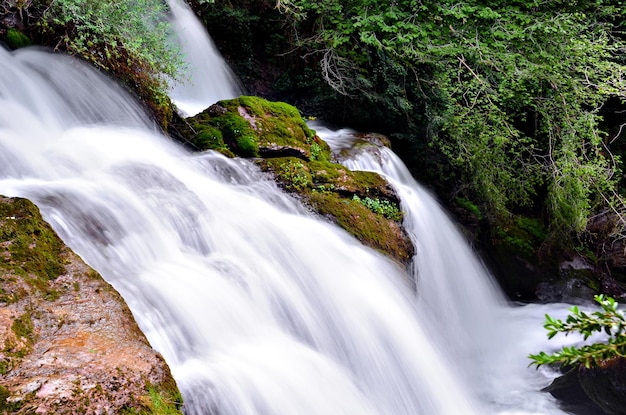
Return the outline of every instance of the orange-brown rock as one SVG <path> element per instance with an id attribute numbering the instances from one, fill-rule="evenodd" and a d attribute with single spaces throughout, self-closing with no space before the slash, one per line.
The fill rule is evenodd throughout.
<path id="1" fill-rule="evenodd" d="M 76 414 L 163 413 L 179 413 L 180 396 L 169 369 L 160 355 L 152 349 L 120 295 L 93 270 L 61 242 L 49 226 L 42 220 L 36 207 L 26 199 L 0 199 L 0 333 L 0 413 Z"/>

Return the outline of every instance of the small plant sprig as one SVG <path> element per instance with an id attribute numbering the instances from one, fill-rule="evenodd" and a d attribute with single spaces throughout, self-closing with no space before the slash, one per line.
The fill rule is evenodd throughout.
<path id="1" fill-rule="evenodd" d="M 532 361 L 530 365 L 540 366 L 546 364 L 557 364 L 570 365 L 581 364 L 588 368 L 599 365 L 603 361 L 616 357 L 626 357 L 626 320 L 622 311 L 618 309 L 619 305 L 613 298 L 602 295 L 597 295 L 593 297 L 602 309 L 589 314 L 580 310 L 576 305 L 570 308 L 571 313 L 564 322 L 553 318 L 546 314 L 544 328 L 548 331 L 547 335 L 550 340 L 559 333 L 569 334 L 578 332 L 583 335 L 585 341 L 594 333 L 604 333 L 609 336 L 607 341 L 588 345 L 564 347 L 559 351 L 549 355 L 543 351 L 538 354 L 532 354 L 528 356 Z"/>
<path id="2" fill-rule="evenodd" d="M 369 209 L 373 212 L 377 214 L 383 215 L 385 218 L 399 222 L 403 219 L 403 213 L 396 205 L 391 202 L 387 200 L 381 199 L 373 199 L 369 197 L 361 198 L 357 195 L 353 195 L 353 200 L 359 202 Z"/>

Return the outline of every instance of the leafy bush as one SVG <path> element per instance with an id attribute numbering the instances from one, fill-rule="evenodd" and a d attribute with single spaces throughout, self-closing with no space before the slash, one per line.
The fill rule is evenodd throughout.
<path id="1" fill-rule="evenodd" d="M 387 123 L 388 135 L 410 137 L 409 141 L 426 141 L 421 146 L 435 149 L 445 156 L 449 165 L 448 174 L 456 176 L 450 183 L 458 186 L 459 194 L 480 204 L 480 210 L 492 223 L 508 218 L 511 213 L 545 210 L 549 216 L 549 229 L 553 243 L 575 242 L 575 237 L 585 230 L 589 217 L 601 208 L 626 209 L 617 194 L 616 179 L 619 175 L 620 160 L 611 153 L 613 141 L 600 127 L 602 106 L 610 99 L 626 99 L 623 77 L 626 68 L 620 55 L 625 46 L 622 31 L 624 9 L 616 1 L 563 3 L 558 1 L 460 2 L 453 0 L 417 2 L 406 0 L 391 3 L 363 0 L 314 2 L 309 0 L 281 0 L 280 5 L 294 21 L 300 46 L 310 61 L 315 56 L 322 75 L 335 90 L 361 105 L 356 108 L 377 123 Z"/>
<path id="2" fill-rule="evenodd" d="M 72 0 L 48 0 L 35 4 L 42 8 L 40 24 L 44 32 L 42 38 L 45 43 L 78 56 L 109 72 L 135 90 L 151 108 L 159 120 L 165 124 L 171 117 L 172 107 L 167 94 L 169 80 L 183 78 L 185 70 L 180 49 L 173 41 L 173 33 L 170 25 L 167 21 L 167 8 L 162 0 L 110 0 L 94 1 Z"/>
<path id="3" fill-rule="evenodd" d="M 98 60 L 98 54 L 93 52 L 104 52 L 107 58 L 119 58 L 125 53 L 140 60 L 155 74 L 165 74 L 176 78 L 182 63 L 179 49 L 171 41 L 173 33 L 166 19 L 166 6 L 161 0 L 86 1 L 80 0 L 57 0 L 52 2 L 45 16 L 55 24 L 65 27 L 67 31 L 64 39 L 68 51 L 78 54 L 89 60 Z"/>
<path id="4" fill-rule="evenodd" d="M 555 364 L 570 365 L 581 364 L 588 368 L 599 365 L 602 361 L 616 357 L 626 357 L 626 321 L 623 311 L 618 309 L 619 305 L 613 298 L 602 295 L 598 295 L 593 298 L 600 305 L 601 309 L 590 314 L 582 311 L 576 306 L 570 308 L 571 313 L 564 322 L 546 315 L 544 326 L 548 332 L 548 338 L 551 339 L 561 332 L 567 335 L 571 333 L 580 333 L 586 341 L 593 333 L 605 333 L 608 337 L 607 341 L 588 345 L 564 347 L 551 355 L 544 352 L 529 355 L 532 365 L 540 366 L 546 364 Z"/>

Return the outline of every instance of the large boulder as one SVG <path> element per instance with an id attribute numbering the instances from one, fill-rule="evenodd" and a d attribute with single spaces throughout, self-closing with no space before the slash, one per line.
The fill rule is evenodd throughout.
<path id="1" fill-rule="evenodd" d="M 269 157 L 292 156 L 307 159 L 323 150 L 317 146 L 322 145 L 320 140 L 315 140 L 315 133 L 309 129 L 296 107 L 280 102 L 271 102 L 257 97 L 243 96 L 239 98 L 220 101 L 193 117 L 187 119 L 183 129 L 187 143 L 199 150 L 211 149 L 243 157 Z"/>
<path id="2" fill-rule="evenodd" d="M 562 408 L 573 415 L 626 415 L 626 359 L 622 357 L 616 357 L 601 362 L 598 366 L 587 368 L 582 364 L 569 368 L 563 375 L 555 379 L 552 384 L 547 387 L 542 391 L 548 392 L 558 399 Z"/>
<path id="3" fill-rule="evenodd" d="M 37 208 L 29 200 L 0 197 L 0 413 L 84 414 L 155 413 L 180 414 L 181 398 L 174 380 L 164 360 L 149 344 L 120 295 L 65 245 L 41 217 Z"/>
<path id="4" fill-rule="evenodd" d="M 256 97 L 241 97 L 237 99 L 220 101 L 194 117 L 190 117 L 177 127 L 177 136 L 182 137 L 182 141 L 197 150 L 215 150 L 227 155 L 253 158 L 263 171 L 269 173 L 282 188 L 298 197 L 315 212 L 343 228 L 366 245 L 386 255 L 404 265 L 408 264 L 414 254 L 414 247 L 401 224 L 402 218 L 398 196 L 388 182 L 377 173 L 351 170 L 333 160 L 328 144 L 310 129 L 296 108 L 286 103 L 272 102 Z"/>
<path id="5" fill-rule="evenodd" d="M 626 358 L 619 357 L 604 361 L 596 367 L 588 368 L 580 366 L 578 375 L 581 386 L 587 395 L 608 415 L 626 415 Z"/>

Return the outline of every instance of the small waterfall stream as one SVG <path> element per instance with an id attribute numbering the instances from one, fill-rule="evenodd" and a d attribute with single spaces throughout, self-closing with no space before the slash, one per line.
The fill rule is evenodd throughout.
<path id="1" fill-rule="evenodd" d="M 196 17 L 184 0 L 167 0 L 171 14 L 169 19 L 176 33 L 176 42 L 181 46 L 186 66 L 186 71 L 179 82 L 173 82 L 170 91 L 170 97 L 175 103 L 179 111 L 185 116 L 193 116 L 219 100 L 234 98 L 242 95 L 242 89 L 239 85 L 235 75 L 220 54 L 212 40 L 208 35 L 206 29 Z"/>

